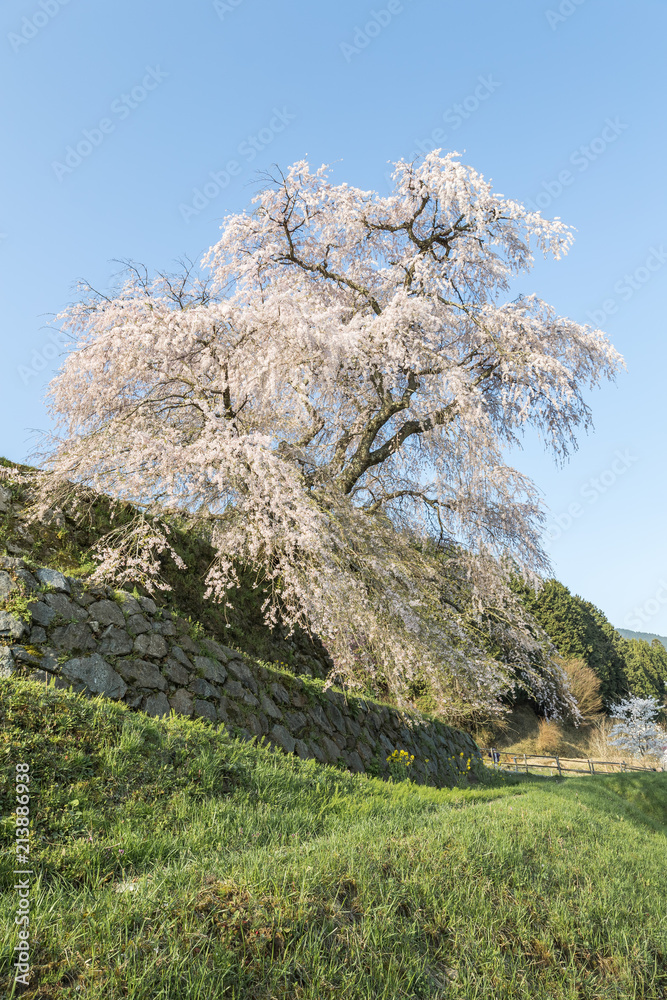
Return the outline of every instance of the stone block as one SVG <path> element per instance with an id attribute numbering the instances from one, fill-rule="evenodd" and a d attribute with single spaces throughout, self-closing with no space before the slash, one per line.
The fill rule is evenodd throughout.
<path id="1" fill-rule="evenodd" d="M 181 664 L 171 657 L 168 657 L 165 661 L 162 670 L 163 675 L 176 685 L 185 686 L 190 682 L 190 674 Z"/>
<path id="2" fill-rule="evenodd" d="M 258 691 L 257 684 L 252 673 L 245 663 L 239 660 L 229 660 L 227 664 L 227 668 L 230 674 L 243 683 L 244 685 L 252 690 L 255 695 Z"/>
<path id="3" fill-rule="evenodd" d="M 73 591 L 72 595 L 77 603 L 82 607 L 87 609 L 91 604 L 96 602 L 97 598 L 88 592 L 81 590 L 79 585 L 75 591 Z"/>
<path id="4" fill-rule="evenodd" d="M 189 717 L 192 715 L 194 707 L 193 699 L 185 690 L 181 688 L 168 700 L 171 707 L 177 714 Z"/>
<path id="5" fill-rule="evenodd" d="M 269 733 L 272 739 L 288 753 L 293 753 L 295 748 L 296 742 L 295 740 L 284 727 L 278 724 L 274 724 Z"/>
<path id="6" fill-rule="evenodd" d="M 223 666 L 218 662 L 210 657 L 198 656 L 194 656 L 193 659 L 194 668 L 201 676 L 214 683 L 223 684 L 227 677 L 227 672 Z"/>
<path id="7" fill-rule="evenodd" d="M 293 734 L 298 732 L 306 727 L 308 721 L 305 715 L 300 712 L 291 712 L 289 713 L 285 712 L 284 719 L 286 725 Z"/>
<path id="8" fill-rule="evenodd" d="M 0 599 L 3 599 L 7 597 L 13 592 L 18 591 L 18 586 L 11 578 L 7 572 L 3 571 L 0 574 Z"/>
<path id="9" fill-rule="evenodd" d="M 36 570 L 34 574 L 38 580 L 40 584 L 50 587 L 59 592 L 70 593 L 70 586 L 68 581 L 64 574 L 55 570 L 41 567 Z"/>
<path id="10" fill-rule="evenodd" d="M 224 723 L 228 723 L 229 721 L 228 703 L 226 698 L 223 695 L 219 700 L 217 704 L 217 710 L 218 718 Z"/>
<path id="11" fill-rule="evenodd" d="M 369 747 L 360 741 L 356 743 L 355 749 L 358 754 L 362 759 L 367 766 L 373 758 L 372 752 Z"/>
<path id="12" fill-rule="evenodd" d="M 359 755 L 354 750 L 346 755 L 347 757 L 346 762 L 352 771 L 356 773 L 365 773 L 365 767 Z"/>
<path id="13" fill-rule="evenodd" d="M 248 719 L 248 724 L 249 728 L 253 735 L 260 737 L 266 732 L 263 729 L 257 716 L 251 715 Z"/>
<path id="14" fill-rule="evenodd" d="M 30 632 L 29 641 L 31 645 L 39 645 L 45 643 L 47 640 L 47 635 L 45 630 L 39 626 L 33 626 Z"/>
<path id="15" fill-rule="evenodd" d="M 132 683 L 141 688 L 154 688 L 165 692 L 168 687 L 167 682 L 155 665 L 140 659 L 131 659 L 129 660 L 119 660 L 116 665 L 119 672 L 128 683 Z"/>
<path id="16" fill-rule="evenodd" d="M 138 601 L 133 596 L 126 592 L 121 591 L 117 593 L 120 601 L 120 607 L 125 615 L 129 616 L 141 614 L 141 607 Z"/>
<path id="17" fill-rule="evenodd" d="M 14 657 L 10 648 L 5 646 L 0 646 L 0 678 L 6 678 L 11 676 L 15 672 Z"/>
<path id="18" fill-rule="evenodd" d="M 322 708 L 319 704 L 309 707 L 308 713 L 313 721 L 314 725 L 321 731 L 330 735 L 333 731 L 332 727 Z"/>
<path id="19" fill-rule="evenodd" d="M 30 605 L 30 610 L 33 621 L 42 626 L 47 627 L 50 625 L 56 614 L 55 610 L 54 610 L 44 602 L 40 601 Z"/>
<path id="20" fill-rule="evenodd" d="M 10 556 L 0 555 L 0 568 L 6 570 L 11 570 L 26 569 L 23 559 Z M 0 486 L 0 493 L 2 489 Z"/>
<path id="21" fill-rule="evenodd" d="M 242 699 L 245 692 L 245 690 L 239 682 L 234 680 L 228 679 L 224 686 L 224 691 L 229 697 L 237 699 Z"/>
<path id="22" fill-rule="evenodd" d="M 309 705 L 308 698 L 305 691 L 296 689 L 298 690 L 292 690 L 290 699 L 293 706 L 297 708 L 303 708 Z"/>
<path id="23" fill-rule="evenodd" d="M 339 733 L 333 733 L 331 738 L 333 742 L 337 745 L 340 751 L 345 750 L 346 746 L 347 738 Z"/>
<path id="24" fill-rule="evenodd" d="M 144 612 L 150 615 L 155 615 L 158 609 L 156 604 L 151 598 L 147 597 L 139 597 L 138 601 L 141 607 Z"/>
<path id="25" fill-rule="evenodd" d="M 238 652 L 210 638 L 203 638 L 200 643 L 202 647 L 215 658 L 219 660 L 225 665 L 229 659 L 238 658 Z"/>
<path id="26" fill-rule="evenodd" d="M 87 610 L 91 618 L 101 624 L 106 626 L 113 625 L 123 629 L 125 628 L 125 618 L 118 604 L 110 600 L 101 600 L 89 605 Z"/>
<path id="27" fill-rule="evenodd" d="M 311 752 L 310 755 L 323 764 L 329 763 L 329 761 L 326 754 L 316 741 L 310 740 L 307 744 Z"/>
<path id="28" fill-rule="evenodd" d="M 178 645 L 187 653 L 194 655 L 198 655 L 200 651 L 198 647 L 188 635 L 182 635 L 178 637 Z"/>
<path id="29" fill-rule="evenodd" d="M 171 637 L 176 635 L 176 630 L 172 622 L 168 621 L 165 621 L 161 623 L 159 631 L 163 636 L 167 637 Z"/>
<path id="30" fill-rule="evenodd" d="M 307 743 L 303 740 L 297 739 L 295 744 L 295 748 L 296 752 L 301 759 L 308 759 L 311 755 L 309 751 Z"/>
<path id="31" fill-rule="evenodd" d="M 27 570 L 22 568 L 16 569 L 16 576 L 19 582 L 21 582 L 29 592 L 34 592 L 38 590 L 39 586 L 38 582 L 32 574 Z"/>
<path id="32" fill-rule="evenodd" d="M 166 641 L 162 636 L 153 633 L 138 635 L 134 642 L 133 651 L 140 657 L 147 656 L 157 659 L 162 659 L 168 654 L 168 647 Z"/>
<path id="33" fill-rule="evenodd" d="M 387 753 L 390 754 L 396 749 L 395 743 L 388 739 L 386 735 L 381 731 L 377 739 Z"/>
<path id="34" fill-rule="evenodd" d="M 193 665 L 190 659 L 186 655 L 182 648 L 176 644 L 171 647 L 171 656 L 176 660 L 184 667 L 188 670 L 193 670 Z"/>
<path id="35" fill-rule="evenodd" d="M 73 682 L 83 684 L 87 690 L 94 694 L 100 694 L 113 699 L 123 698 L 127 690 L 127 686 L 119 674 L 98 654 L 96 653 L 88 657 L 74 658 L 63 663 L 60 668 L 61 675 Z"/>
<path id="36" fill-rule="evenodd" d="M 195 677 L 189 685 L 189 690 L 194 694 L 204 698 L 214 697 L 219 698 L 220 696 L 220 690 L 201 677 Z"/>
<path id="37" fill-rule="evenodd" d="M 144 616 L 140 614 L 135 614 L 128 617 L 126 625 L 127 629 L 132 632 L 137 636 L 150 632 L 150 625 Z"/>
<path id="38" fill-rule="evenodd" d="M 144 697 L 141 693 L 138 693 L 133 690 L 129 690 L 125 697 L 124 701 L 130 709 L 135 709 L 139 708 Z"/>
<path id="39" fill-rule="evenodd" d="M 333 724 L 335 726 L 339 733 L 345 735 L 347 731 L 344 717 L 337 707 L 333 704 L 329 704 L 326 709 L 325 713 L 328 718 Z"/>
<path id="40" fill-rule="evenodd" d="M 73 623 L 66 626 L 62 626 L 55 628 L 51 634 L 51 640 L 56 647 L 72 651 L 82 651 L 95 650 L 97 645 L 96 640 L 88 624 L 80 623 Z"/>
<path id="41" fill-rule="evenodd" d="M 356 739 L 358 739 L 361 732 L 361 726 L 353 719 L 346 715 L 345 719 L 345 723 L 347 728 L 347 732 Z"/>
<path id="42" fill-rule="evenodd" d="M 31 653 L 23 646 L 12 646 L 12 652 L 16 661 L 34 666 L 41 666 L 41 656 Z"/>
<path id="43" fill-rule="evenodd" d="M 260 696 L 260 704 L 263 711 L 269 716 L 274 719 L 282 719 L 282 713 L 271 699 L 267 695 L 262 693 Z"/>
<path id="44" fill-rule="evenodd" d="M 60 665 L 58 662 L 58 655 L 56 650 L 47 647 L 41 650 L 41 654 L 40 665 L 42 669 L 45 669 L 53 673 L 58 673 L 60 669 Z"/>
<path id="45" fill-rule="evenodd" d="M 330 739 L 326 735 L 322 734 L 319 738 L 319 743 L 325 755 L 327 762 L 334 763 L 340 758 L 340 748 Z"/>
<path id="46" fill-rule="evenodd" d="M 113 625 L 109 625 L 102 634 L 98 646 L 98 651 L 103 655 L 114 655 L 121 656 L 129 654 L 133 649 L 133 640 L 126 631 Z"/>
<path id="47" fill-rule="evenodd" d="M 49 593 L 44 596 L 45 603 L 58 615 L 66 621 L 82 622 L 88 619 L 88 612 L 64 594 L 60 593 Z"/>
<path id="48" fill-rule="evenodd" d="M 208 701 L 200 700 L 195 700 L 194 707 L 194 714 L 196 718 L 200 718 L 208 720 L 214 723 L 217 722 L 217 712 L 215 706 Z"/>
<path id="49" fill-rule="evenodd" d="M 287 691 L 283 685 L 279 683 L 274 683 L 270 685 L 270 690 L 275 700 L 284 705 L 290 705 L 290 697 Z"/>
<path id="50" fill-rule="evenodd" d="M 162 717 L 170 715 L 170 704 L 165 694 L 161 692 L 151 695 L 146 698 L 143 709 L 146 714 L 155 717 Z"/>

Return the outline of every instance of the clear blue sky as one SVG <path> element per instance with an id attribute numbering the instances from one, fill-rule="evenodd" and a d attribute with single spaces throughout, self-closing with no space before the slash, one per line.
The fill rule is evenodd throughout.
<path id="1" fill-rule="evenodd" d="M 552 513 L 548 546 L 558 578 L 601 608 L 616 625 L 667 634 L 667 546 L 665 542 L 665 304 L 667 245 L 664 43 L 667 36 L 666 0 L 517 0 L 502 4 L 488 0 L 380 0 L 375 4 L 349 0 L 326 4 L 303 0 L 225 0 L 151 4 L 125 0 L 5 0 L 0 18 L 3 140 L 0 254 L 3 297 L 0 453 L 19 462 L 34 448 L 34 431 L 48 428 L 43 391 L 58 363 L 48 337 L 49 317 L 71 300 L 78 277 L 107 289 L 121 257 L 164 269 L 182 254 L 197 259 L 216 240 L 223 215 L 245 208 L 256 187 L 256 171 L 301 159 L 335 164 L 335 179 L 386 191 L 388 163 L 423 148 L 457 149 L 505 195 L 535 203 L 578 228 L 575 246 L 564 262 L 539 262 L 520 290 L 536 292 L 578 322 L 595 318 L 627 360 L 628 370 L 617 383 L 590 394 L 596 428 L 566 467 L 560 470 L 532 438 L 512 461 L 537 482 Z"/>

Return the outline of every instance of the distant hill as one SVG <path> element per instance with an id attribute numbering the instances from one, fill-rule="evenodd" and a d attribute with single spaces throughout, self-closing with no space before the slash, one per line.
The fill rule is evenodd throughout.
<path id="1" fill-rule="evenodd" d="M 627 639 L 637 639 L 646 641 L 650 644 L 656 638 L 667 650 L 667 637 L 661 636 L 656 634 L 633 631 L 621 628 L 617 628 L 616 631 L 622 636 Z"/>

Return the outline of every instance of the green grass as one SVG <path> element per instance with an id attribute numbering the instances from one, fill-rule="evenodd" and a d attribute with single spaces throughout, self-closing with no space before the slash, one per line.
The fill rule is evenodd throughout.
<path id="1" fill-rule="evenodd" d="M 667 774 L 550 779 L 488 772 L 482 785 L 444 790 L 353 775 L 238 740 L 205 724 L 177 718 L 153 720 L 118 705 L 11 679 L 0 681 L 0 758 L 2 762 L 2 839 L 13 842 L 13 782 L 16 762 L 31 764 L 33 980 L 22 996 L 30 1000 L 71 997 L 194 1000 L 222 997 L 252 1000 L 387 1000 L 397 998 L 550 999 L 667 998 L 667 837 Z M 0 996 L 12 996 L 15 899 L 12 853 L 2 851 L 2 923 L 9 931 L 0 954 Z"/>

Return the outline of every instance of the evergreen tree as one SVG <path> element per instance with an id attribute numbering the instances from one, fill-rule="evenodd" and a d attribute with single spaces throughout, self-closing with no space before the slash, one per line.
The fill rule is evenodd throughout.
<path id="1" fill-rule="evenodd" d="M 661 703 L 664 699 L 667 689 L 667 651 L 658 640 L 654 639 L 650 646 L 645 640 L 632 639 L 624 641 L 624 656 L 629 689 L 633 695 L 643 698 L 657 698 Z"/>
<path id="2" fill-rule="evenodd" d="M 628 693 L 629 687 L 625 669 L 624 646 L 625 642 L 601 612 L 594 605 L 571 593 L 568 588 L 554 578 L 546 582 L 538 594 L 521 584 L 515 584 L 515 589 L 522 594 L 528 609 L 550 638 L 562 657 L 583 659 L 601 681 L 601 694 L 606 708 Z"/>

